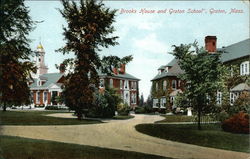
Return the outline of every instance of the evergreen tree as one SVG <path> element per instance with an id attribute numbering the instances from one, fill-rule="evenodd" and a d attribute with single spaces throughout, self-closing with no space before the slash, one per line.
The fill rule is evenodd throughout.
<path id="1" fill-rule="evenodd" d="M 28 104 L 30 101 L 30 91 L 28 85 L 30 74 L 31 71 L 35 72 L 35 68 L 31 62 L 29 58 L 32 52 L 29 46 L 29 42 L 30 42 L 27 38 L 27 36 L 32 29 L 33 22 L 28 14 L 29 12 L 28 8 L 24 4 L 24 0 L 2 0 L 0 3 L 0 15 L 1 19 L 0 28 L 0 87 L 0 103 L 3 108 L 3 111 L 6 111 L 6 106 Z"/>
<path id="2" fill-rule="evenodd" d="M 178 60 L 179 60 L 179 64 L 182 70 L 186 71 L 181 77 L 182 80 L 186 81 L 185 93 L 191 104 L 198 114 L 198 129 L 201 130 L 201 118 L 202 112 L 206 112 L 209 101 L 208 99 L 216 93 L 216 91 L 220 89 L 221 85 L 221 72 L 223 71 L 222 66 L 220 60 L 221 53 L 219 52 L 211 54 L 206 51 L 202 48 L 199 48 L 196 42 L 195 43 L 187 45 L 174 46 L 174 51 L 173 53 Z"/>
<path id="3" fill-rule="evenodd" d="M 113 46 L 117 44 L 116 39 L 119 38 L 110 35 L 114 30 L 113 24 L 116 11 L 105 7 L 101 1 L 91 0 L 80 0 L 79 5 L 77 5 L 75 1 L 70 2 L 67 0 L 62 0 L 62 2 L 64 9 L 59 11 L 66 20 L 68 24 L 68 27 L 64 27 L 64 34 L 66 45 L 58 50 L 64 54 L 71 52 L 75 54 L 75 58 L 65 62 L 72 63 L 74 70 L 67 74 L 63 90 L 63 95 L 65 100 L 65 104 L 71 108 L 69 109 L 75 110 L 79 120 L 84 112 L 84 110 L 89 110 L 93 105 L 95 88 L 99 88 L 99 81 L 98 70 L 106 70 L 111 72 L 112 68 L 108 69 L 104 69 L 104 66 L 110 64 L 117 66 L 123 62 L 127 62 L 132 60 L 132 57 L 130 56 L 121 59 L 115 56 L 104 57 L 105 60 L 101 60 L 97 51 L 101 51 L 101 47 L 106 47 Z"/>
<path id="4" fill-rule="evenodd" d="M 142 93 L 141 95 L 139 103 L 139 106 L 143 106 L 144 104 L 144 98 Z"/>

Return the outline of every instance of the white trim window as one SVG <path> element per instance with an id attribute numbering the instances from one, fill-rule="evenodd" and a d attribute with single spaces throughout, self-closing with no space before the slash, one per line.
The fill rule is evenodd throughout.
<path id="1" fill-rule="evenodd" d="M 120 80 L 120 89 L 123 89 L 123 80 Z"/>
<path id="2" fill-rule="evenodd" d="M 178 80 L 178 87 L 181 87 L 181 80 Z"/>
<path id="3" fill-rule="evenodd" d="M 158 82 L 156 82 L 155 87 L 156 91 L 158 91 Z"/>
<path id="4" fill-rule="evenodd" d="M 158 99 L 153 99 L 153 108 L 158 108 Z"/>
<path id="5" fill-rule="evenodd" d="M 177 84 L 176 80 L 172 80 L 172 89 L 174 89 L 174 91 L 177 87 L 176 86 L 176 82 Z"/>
<path id="6" fill-rule="evenodd" d="M 113 79 L 111 77 L 110 82 L 110 88 L 113 88 Z"/>
<path id="7" fill-rule="evenodd" d="M 43 94 L 43 102 L 46 103 L 48 98 L 48 92 L 44 91 Z"/>
<path id="8" fill-rule="evenodd" d="M 36 103 L 40 104 L 40 93 L 41 95 L 40 91 L 37 91 L 36 94 Z"/>
<path id="9" fill-rule="evenodd" d="M 131 104 L 136 104 L 136 95 L 137 94 L 133 93 L 131 94 L 132 98 L 131 101 L 132 99 Z"/>
<path id="10" fill-rule="evenodd" d="M 167 90 L 167 81 L 165 79 L 163 82 L 163 89 L 164 91 Z"/>
<path id="11" fill-rule="evenodd" d="M 166 99 L 167 98 L 163 97 L 162 96 L 160 104 L 160 108 L 166 108 Z"/>
<path id="12" fill-rule="evenodd" d="M 134 83 L 134 90 L 138 89 L 137 88 L 137 82 L 136 81 L 132 82 Z"/>
<path id="13" fill-rule="evenodd" d="M 104 79 L 100 79 L 100 83 L 99 86 L 100 88 L 104 88 Z"/>
<path id="14" fill-rule="evenodd" d="M 222 104 L 222 92 L 219 92 L 218 90 L 217 95 L 217 104 L 220 105 Z"/>
<path id="15" fill-rule="evenodd" d="M 249 61 L 244 61 L 246 62 L 242 62 L 240 66 L 240 75 L 249 75 Z"/>
<path id="16" fill-rule="evenodd" d="M 125 80 L 124 83 L 124 89 L 129 89 L 129 85 L 128 82 L 129 84 L 128 80 Z"/>

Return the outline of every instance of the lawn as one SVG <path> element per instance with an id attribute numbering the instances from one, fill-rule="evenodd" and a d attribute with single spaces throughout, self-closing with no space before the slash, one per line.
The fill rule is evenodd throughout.
<path id="1" fill-rule="evenodd" d="M 246 152 L 250 153 L 249 144 L 249 139 L 250 135 L 246 134 L 234 134 L 222 131 L 219 124 L 206 124 L 202 125 L 202 129 L 201 131 L 197 130 L 197 125 L 195 124 L 141 124 L 136 126 L 136 130 L 142 133 L 148 134 L 148 135 L 174 141 L 191 144 L 202 146 L 222 149 L 235 151 Z"/>
<path id="2" fill-rule="evenodd" d="M 91 146 L 86 146 L 74 144 L 70 144 L 51 141 L 30 139 L 17 137 L 5 136 L 0 136 L 0 158 L 3 159 L 81 159 L 138 159 L 161 159 L 165 158 L 166 159 L 171 159 L 163 157 L 135 152 L 118 150 L 104 148 L 100 148 Z"/>
<path id="3" fill-rule="evenodd" d="M 122 120 L 124 120 L 134 118 L 134 116 L 130 115 L 125 116 L 123 115 L 116 115 L 118 116 L 114 116 L 113 119 Z"/>
<path id="4" fill-rule="evenodd" d="M 61 113 L 61 111 L 5 111 L 7 112 L 0 111 L 0 125 L 69 125 L 88 124 L 93 124 L 102 123 L 101 121 L 95 120 L 80 120 L 67 118 L 58 118 L 54 117 L 46 116 L 45 115 L 53 113 Z"/>

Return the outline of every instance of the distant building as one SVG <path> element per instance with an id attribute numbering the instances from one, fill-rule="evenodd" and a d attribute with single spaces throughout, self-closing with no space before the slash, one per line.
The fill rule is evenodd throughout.
<path id="1" fill-rule="evenodd" d="M 108 87 L 116 89 L 119 94 L 120 94 L 122 99 L 123 99 L 123 102 L 134 108 L 134 107 L 138 105 L 139 99 L 139 79 L 126 72 L 126 67 L 123 63 L 120 68 L 114 68 L 113 71 L 114 75 L 110 76 L 106 75 L 108 74 L 99 73 L 100 81 L 100 87 L 98 87 L 102 90 Z"/>
<path id="2" fill-rule="evenodd" d="M 48 68 L 45 64 L 44 55 L 45 57 L 45 52 L 43 47 L 40 43 L 37 48 L 36 54 L 35 61 L 37 68 L 37 73 L 32 75 L 34 79 L 30 83 L 29 87 L 30 87 L 33 105 L 38 106 L 57 105 L 56 99 L 60 95 L 62 91 L 61 86 L 63 85 L 64 77 L 64 72 L 52 73 L 48 73 Z M 114 69 L 114 75 L 110 76 L 99 72 L 100 84 L 99 88 L 101 91 L 108 87 L 116 89 L 125 103 L 132 107 L 138 106 L 139 96 L 139 79 L 127 73 L 126 71 L 125 64 L 120 67 L 122 68 Z"/>
<path id="3" fill-rule="evenodd" d="M 153 104 L 153 108 L 167 109 L 171 109 L 175 108 L 174 101 L 175 96 L 179 93 L 183 91 L 183 86 L 184 82 L 177 76 L 185 72 L 179 67 L 177 58 L 172 60 L 166 65 L 162 66 L 158 68 L 158 74 L 151 80 L 152 82 L 152 90 Z"/>
<path id="4" fill-rule="evenodd" d="M 222 63 L 227 66 L 231 68 L 231 75 L 238 74 L 246 79 L 244 83 L 240 83 L 230 89 L 230 102 L 232 105 L 238 97 L 240 93 L 244 91 L 246 92 L 250 92 L 249 64 L 250 60 L 250 38 L 231 45 L 221 48 L 217 49 L 216 44 L 217 46 L 217 40 L 216 36 L 205 36 L 205 49 L 210 53 L 214 53 L 218 51 L 224 51 L 221 58 Z M 175 108 L 174 100 L 176 95 L 184 90 L 184 81 L 180 80 L 177 76 L 184 73 L 184 71 L 180 69 L 177 59 L 174 59 L 166 65 L 159 67 L 158 73 L 152 80 L 152 88 L 153 108 L 162 109 L 171 109 Z M 219 89 L 217 95 L 217 104 L 222 104 L 222 98 L 223 94 Z"/>
<path id="5" fill-rule="evenodd" d="M 31 91 L 31 94 L 33 105 L 38 106 L 56 105 L 58 104 L 56 101 L 56 97 L 59 96 L 62 91 L 61 87 L 63 83 L 64 78 L 64 74 L 62 73 L 46 73 L 48 72 L 48 68 L 45 64 L 45 59 L 44 61 L 45 53 L 44 48 L 40 43 L 37 47 L 37 49 L 35 58 L 35 62 L 37 69 L 37 70 L 36 74 L 33 74 L 33 80 L 31 81 L 29 86 Z"/>

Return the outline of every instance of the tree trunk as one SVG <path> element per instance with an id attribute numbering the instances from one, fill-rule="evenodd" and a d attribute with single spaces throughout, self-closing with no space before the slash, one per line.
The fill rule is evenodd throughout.
<path id="1" fill-rule="evenodd" d="M 201 108 L 199 104 L 198 109 L 198 130 L 201 130 Z"/>
<path id="2" fill-rule="evenodd" d="M 6 111 L 6 103 L 4 101 L 3 110 L 4 111 Z"/>

